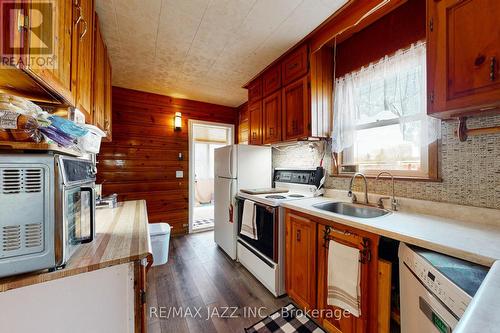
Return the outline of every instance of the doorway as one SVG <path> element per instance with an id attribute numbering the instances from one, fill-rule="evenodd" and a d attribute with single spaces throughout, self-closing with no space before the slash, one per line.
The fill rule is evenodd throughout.
<path id="1" fill-rule="evenodd" d="M 192 120 L 189 120 L 189 226 L 189 233 L 211 230 L 214 228 L 214 149 L 233 144 L 234 140 L 234 125 Z"/>

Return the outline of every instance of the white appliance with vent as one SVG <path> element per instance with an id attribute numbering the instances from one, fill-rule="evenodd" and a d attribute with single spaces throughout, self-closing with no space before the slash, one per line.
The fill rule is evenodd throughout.
<path id="1" fill-rule="evenodd" d="M 236 259 L 236 248 L 238 225 L 235 220 L 235 214 L 234 210 L 235 200 L 235 196 L 240 188 L 266 188 L 271 187 L 272 175 L 271 147 L 244 145 L 230 145 L 215 149 L 214 154 L 214 235 L 215 241 L 233 260 Z"/>
<path id="2" fill-rule="evenodd" d="M 64 266 L 80 244 L 91 242 L 95 235 L 95 181 L 96 169 L 92 161 L 54 154 L 1 154 L 0 159 L 0 277 L 2 277 L 44 269 L 55 269 Z"/>
<path id="3" fill-rule="evenodd" d="M 400 243 L 399 249 L 400 275 L 401 332 L 408 333 L 452 333 L 484 279 L 489 269 L 486 267 L 425 249 Z"/>
<path id="4" fill-rule="evenodd" d="M 237 216 L 239 230 L 237 244 L 237 260 L 254 275 L 274 296 L 278 297 L 286 293 L 285 284 L 285 210 L 281 205 L 285 202 L 311 198 L 316 195 L 324 176 L 324 169 L 320 168 L 294 169 L 274 169 L 274 187 L 267 189 L 241 189 L 237 196 Z M 257 232 L 257 239 L 253 239 L 241 234 L 241 230 L 244 205 L 247 200 L 254 201 L 254 213 Z"/>

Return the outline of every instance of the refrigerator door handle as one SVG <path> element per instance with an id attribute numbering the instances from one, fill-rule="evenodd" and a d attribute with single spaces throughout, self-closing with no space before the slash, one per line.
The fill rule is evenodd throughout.
<path id="1" fill-rule="evenodd" d="M 228 171 L 231 179 L 232 177 L 233 179 L 233 169 L 232 171 L 233 163 L 233 147 L 231 147 L 229 151 L 229 166 Z"/>
<path id="2" fill-rule="evenodd" d="M 229 221 L 230 223 L 234 223 L 234 208 L 232 203 L 230 204 L 229 205 L 229 210 L 228 208 L 229 217 Z"/>

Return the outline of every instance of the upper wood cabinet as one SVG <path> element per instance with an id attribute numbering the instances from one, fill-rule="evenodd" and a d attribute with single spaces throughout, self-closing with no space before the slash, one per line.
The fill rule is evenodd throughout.
<path id="1" fill-rule="evenodd" d="M 105 91 L 106 63 L 107 59 L 106 48 L 101 34 L 99 21 L 97 15 L 95 17 L 95 26 L 93 30 L 95 35 L 94 61 L 93 72 L 93 124 L 101 129 L 105 132 L 105 108 L 106 100 Z"/>
<path id="2" fill-rule="evenodd" d="M 104 141 L 112 141 L 112 68 L 110 58 L 106 47 L 105 68 L 105 78 L 104 82 L 105 86 L 104 95 L 105 93 L 104 116 L 104 130 L 107 135 Z"/>
<path id="3" fill-rule="evenodd" d="M 263 119 L 262 126 L 263 143 L 267 144 L 298 139 L 308 137 L 328 137 L 331 133 L 331 121 L 333 78 L 333 49 L 329 46 L 325 46 L 313 54 L 308 55 L 308 45 L 304 44 L 293 51 L 268 69 L 260 76 L 246 86 L 249 91 L 249 100 L 250 104 L 260 99 L 259 82 L 262 82 Z M 280 106 L 280 112 L 275 111 Z M 275 95 L 279 92 L 281 97 Z M 280 118 L 280 124 L 276 125 Z M 256 136 L 258 131 L 254 131 Z"/>
<path id="4" fill-rule="evenodd" d="M 243 144 L 248 144 L 249 136 L 249 126 L 248 103 L 244 103 L 238 107 L 238 143 Z"/>
<path id="5" fill-rule="evenodd" d="M 316 306 L 316 224 L 306 217 L 287 211 L 285 219 L 285 272 L 286 290 L 289 295 L 301 308 L 314 309 Z"/>
<path id="6" fill-rule="evenodd" d="M 262 79 L 263 78 L 259 77 L 248 85 L 248 99 L 249 103 L 251 103 L 262 98 Z"/>
<path id="7" fill-rule="evenodd" d="M 254 145 L 258 145 L 262 144 L 262 101 L 258 101 L 251 104 L 250 103 L 248 108 L 249 118 L 249 144 Z"/>
<path id="8" fill-rule="evenodd" d="M 282 63 L 282 84 L 285 85 L 304 75 L 308 73 L 308 48 L 307 44 L 303 44 L 303 45 L 285 57 Z"/>
<path id="9" fill-rule="evenodd" d="M 28 4 L 29 10 L 26 12 L 28 16 L 25 22 L 29 25 L 29 30 L 34 29 L 40 25 L 39 19 L 31 15 L 41 15 L 41 18 L 52 19 L 54 23 L 51 25 L 41 25 L 42 29 L 36 34 L 27 32 L 26 37 L 30 54 L 28 64 L 25 68 L 31 75 L 45 85 L 55 91 L 71 104 L 74 100 L 71 83 L 71 56 L 72 34 L 72 20 L 73 6 L 72 1 L 53 1 L 49 6 L 47 2 L 30 1 Z M 51 58 L 47 57 L 44 50 L 53 54 Z M 48 45 L 52 50 L 47 50 Z"/>
<path id="10" fill-rule="evenodd" d="M 310 130 L 310 97 L 308 85 L 308 77 L 304 76 L 296 81 L 284 87 L 282 91 L 282 106 L 283 128 L 283 139 L 285 141 L 309 136 Z"/>
<path id="11" fill-rule="evenodd" d="M 281 131 L 282 123 L 281 125 L 282 116 L 281 95 L 281 91 L 278 91 L 264 98 L 262 102 L 263 124 L 263 143 L 266 144 L 275 143 L 281 141 Z"/>
<path id="12" fill-rule="evenodd" d="M 27 98 L 37 102 L 58 104 L 65 103 L 71 105 L 74 101 L 71 83 L 71 70 L 72 20 L 73 10 L 72 1 L 39 2 L 33 1 L 11 1 L 2 3 L 3 8 L 2 29 L 2 60 L 0 75 L 0 91 L 9 93 Z M 45 18 L 49 24 L 40 25 L 40 20 Z M 19 15 L 9 15 L 15 11 Z"/>
<path id="13" fill-rule="evenodd" d="M 366 333 L 377 332 L 377 314 L 378 286 L 377 282 L 378 274 L 378 250 L 379 236 L 339 224 L 325 225 L 318 223 L 318 240 L 317 244 L 318 272 L 318 277 L 317 288 L 318 294 L 317 305 L 319 309 L 327 309 L 335 311 L 335 307 L 327 304 L 328 278 L 328 268 L 332 261 L 328 257 L 328 251 L 329 241 L 332 240 L 347 246 L 359 249 L 361 257 L 360 298 L 361 315 L 358 318 L 352 315 L 340 318 L 322 318 L 324 327 L 329 331 L 344 333 Z M 342 266 L 334 269 L 343 270 Z"/>
<path id="14" fill-rule="evenodd" d="M 264 73 L 262 77 L 263 92 L 263 96 L 267 96 L 272 93 L 281 88 L 281 68 L 279 65 L 275 65 L 275 66 L 271 68 Z"/>
<path id="15" fill-rule="evenodd" d="M 427 30 L 428 42 L 428 113 L 436 117 L 447 118 L 469 112 L 479 112 L 500 107 L 500 27 L 499 23 L 500 11 L 500 3 L 496 0 L 476 0 L 462 1 L 452 0 L 432 1 L 428 0 L 428 26 Z"/>
<path id="16" fill-rule="evenodd" d="M 93 101 L 93 85 L 92 81 L 93 75 L 93 61 L 94 15 L 94 0 L 74 0 L 73 39 L 73 70 L 72 83 L 74 88 L 75 106 L 87 116 L 87 119 L 92 119 Z"/>

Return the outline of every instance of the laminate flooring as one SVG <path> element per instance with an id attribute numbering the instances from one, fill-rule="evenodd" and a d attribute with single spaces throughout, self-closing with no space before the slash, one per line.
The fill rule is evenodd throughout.
<path id="1" fill-rule="evenodd" d="M 172 238 L 170 244 L 169 260 L 167 264 L 151 268 L 148 274 L 147 298 L 148 312 L 148 332 L 155 333 L 159 332 L 163 333 L 230 332 L 244 332 L 244 328 L 248 327 L 291 302 L 287 296 L 276 298 L 240 264 L 231 260 L 215 243 L 213 231 Z"/>

